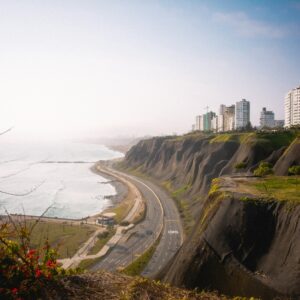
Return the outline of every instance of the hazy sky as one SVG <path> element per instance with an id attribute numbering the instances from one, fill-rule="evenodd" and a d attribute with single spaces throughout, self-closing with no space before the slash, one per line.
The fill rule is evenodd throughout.
<path id="1" fill-rule="evenodd" d="M 251 119 L 254 124 L 258 124 L 259 112 L 263 106 L 274 111 L 278 119 L 283 118 L 283 101 L 285 93 L 290 89 L 300 85 L 300 1 L 254 1 L 195 1 L 181 0 L 157 1 L 153 0 L 133 1 L 104 1 L 74 0 L 52 1 L 0 0 L 0 130 L 13 125 L 15 133 L 27 135 L 71 136 L 82 135 L 86 136 L 159 134 L 176 132 L 180 133 L 189 131 L 196 115 L 204 113 L 206 105 L 217 112 L 220 103 L 231 104 L 244 97 L 251 101 Z"/>

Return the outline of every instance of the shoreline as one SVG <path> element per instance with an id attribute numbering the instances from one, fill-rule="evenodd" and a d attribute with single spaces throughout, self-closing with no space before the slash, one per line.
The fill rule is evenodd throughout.
<path id="1" fill-rule="evenodd" d="M 116 194 L 112 195 L 104 196 L 104 199 L 107 199 L 111 201 L 111 205 L 107 207 L 100 211 L 95 212 L 93 215 L 89 215 L 85 217 L 79 218 L 67 218 L 51 216 L 32 215 L 28 214 L 11 213 L 8 215 L 0 214 L 0 222 L 11 217 L 18 220 L 22 218 L 24 221 L 29 220 L 36 220 L 40 219 L 41 221 L 62 223 L 67 222 L 65 223 L 80 224 L 83 222 L 90 225 L 95 225 L 96 218 L 107 210 L 115 207 L 127 197 L 129 190 L 127 186 L 115 177 L 106 173 L 99 171 L 97 168 L 101 163 L 110 161 L 111 160 L 103 161 L 100 160 L 96 162 L 89 168 L 91 172 L 108 180 L 107 182 L 99 182 L 102 184 L 109 184 L 113 186 L 116 190 Z"/>
<path id="2" fill-rule="evenodd" d="M 108 199 L 111 200 L 112 204 L 111 206 L 107 208 L 102 211 L 103 212 L 109 208 L 111 208 L 115 206 L 123 200 L 125 199 L 128 193 L 128 188 L 125 184 L 120 181 L 115 177 L 106 173 L 99 171 L 98 166 L 104 161 L 99 161 L 95 163 L 94 163 L 90 170 L 97 175 L 102 177 L 108 180 L 108 182 L 104 182 L 100 184 L 108 184 L 112 185 L 115 189 L 117 194 L 113 195 L 104 196 L 104 199 Z M 99 214 L 98 212 L 97 215 Z"/>

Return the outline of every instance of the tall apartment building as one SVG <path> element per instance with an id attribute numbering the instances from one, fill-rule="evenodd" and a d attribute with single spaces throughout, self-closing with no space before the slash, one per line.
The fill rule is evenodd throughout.
<path id="1" fill-rule="evenodd" d="M 224 130 L 224 116 L 225 115 L 222 114 L 218 115 L 217 124 L 217 132 L 223 132 Z"/>
<path id="2" fill-rule="evenodd" d="M 236 102 L 235 119 L 235 127 L 238 131 L 238 129 L 242 129 L 248 126 L 250 122 L 250 102 L 244 99 L 240 100 L 242 101 Z"/>
<path id="3" fill-rule="evenodd" d="M 210 111 L 203 115 L 203 131 L 211 131 L 212 129 L 211 124 L 212 126 L 212 119 L 217 115 L 214 112 Z"/>
<path id="4" fill-rule="evenodd" d="M 214 116 L 213 117 L 211 121 L 211 131 L 216 132 L 214 133 L 218 132 L 218 117 L 220 116 L 216 115 Z"/>
<path id="5" fill-rule="evenodd" d="M 285 127 L 289 127 L 295 125 L 300 125 L 300 86 L 288 92 L 285 98 Z"/>
<path id="6" fill-rule="evenodd" d="M 223 104 L 221 104 L 219 109 L 218 122 L 217 131 L 219 132 L 230 131 L 234 130 L 235 116 L 235 105 L 227 106 Z"/>
<path id="7" fill-rule="evenodd" d="M 235 126 L 235 105 L 230 105 L 232 106 L 226 106 L 224 113 L 224 131 L 230 131 L 234 130 Z"/>
<path id="8" fill-rule="evenodd" d="M 226 105 L 222 104 L 221 103 L 219 110 L 219 115 L 224 115 L 226 109 Z"/>
<path id="9" fill-rule="evenodd" d="M 196 119 L 195 130 L 198 130 L 203 131 L 204 130 L 203 121 L 203 117 L 202 115 L 198 115 L 197 117 L 196 115 Z"/>
<path id="10" fill-rule="evenodd" d="M 268 127 L 266 128 L 271 128 L 275 127 L 275 116 L 273 111 L 267 111 L 265 107 L 264 107 L 261 112 L 260 115 L 260 126 L 261 128 Z"/>

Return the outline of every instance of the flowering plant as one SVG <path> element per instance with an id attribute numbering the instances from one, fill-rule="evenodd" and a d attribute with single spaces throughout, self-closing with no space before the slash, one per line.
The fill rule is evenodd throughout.
<path id="1" fill-rule="evenodd" d="M 27 228 L 26 223 L 18 224 L 10 219 L 11 222 L 3 222 L 0 226 L 0 299 L 33 299 L 37 297 L 45 285 L 51 281 L 55 280 L 58 275 L 66 273 L 63 269 L 58 266 L 57 261 L 57 251 L 51 248 L 47 239 L 40 248 L 32 249 L 30 245 L 30 236 L 31 230 Z"/>

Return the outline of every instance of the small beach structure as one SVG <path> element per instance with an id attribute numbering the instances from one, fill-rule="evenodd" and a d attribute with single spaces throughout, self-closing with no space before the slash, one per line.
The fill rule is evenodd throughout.
<path id="1" fill-rule="evenodd" d="M 104 226 L 113 225 L 115 224 L 115 218 L 116 214 L 114 213 L 105 213 L 101 214 L 97 220 L 97 223 Z"/>

